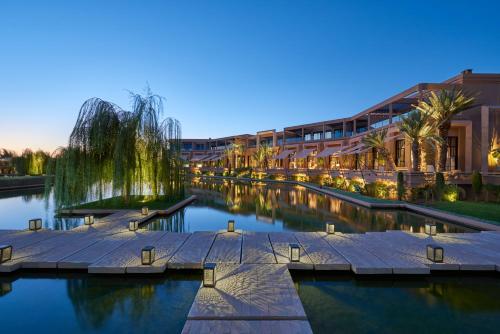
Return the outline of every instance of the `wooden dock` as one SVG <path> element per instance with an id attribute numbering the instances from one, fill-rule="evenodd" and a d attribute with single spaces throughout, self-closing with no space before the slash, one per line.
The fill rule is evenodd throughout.
<path id="1" fill-rule="evenodd" d="M 149 274 L 162 273 L 167 269 L 201 269 L 205 262 L 217 263 L 217 283 L 215 288 L 200 288 L 188 316 L 183 333 L 224 332 L 234 333 L 262 331 L 266 333 L 309 333 L 311 329 L 302 305 L 293 285 L 289 270 L 350 271 L 359 275 L 425 275 L 435 271 L 447 270 L 462 271 L 500 271 L 500 232 L 491 231 L 476 233 L 443 233 L 433 237 L 424 234 L 394 231 L 353 234 L 314 232 L 250 232 L 246 231 L 177 233 L 140 229 L 134 232 L 128 231 L 128 221 L 134 219 L 145 221 L 157 214 L 154 210 L 146 217 L 135 211 L 119 211 L 99 219 L 91 226 L 81 226 L 70 231 L 28 230 L 16 231 L 0 230 L 0 243 L 14 246 L 12 260 L 0 264 L 0 272 L 11 272 L 21 269 L 80 269 L 92 274 Z M 433 263 L 426 258 L 426 246 L 430 242 L 444 247 L 445 258 L 443 263 Z M 151 265 L 141 265 L 140 252 L 144 246 L 155 246 L 157 260 Z M 289 243 L 298 244 L 301 248 L 300 262 L 289 262 Z"/>

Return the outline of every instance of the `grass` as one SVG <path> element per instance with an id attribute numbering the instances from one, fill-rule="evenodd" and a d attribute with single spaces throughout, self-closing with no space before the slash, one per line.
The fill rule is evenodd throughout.
<path id="1" fill-rule="evenodd" d="M 385 199 L 382 199 L 368 196 L 358 193 L 342 190 L 330 187 L 323 186 L 323 188 L 329 191 L 337 193 L 357 199 L 365 201 L 371 203 L 392 203 L 390 204 L 402 203 L 401 201 Z"/>
<path id="2" fill-rule="evenodd" d="M 155 210 L 164 210 L 173 205 L 183 199 L 175 198 L 168 198 L 164 196 L 154 199 L 150 196 L 131 196 L 128 202 L 125 201 L 123 197 L 119 196 L 105 199 L 101 201 L 96 201 L 87 203 L 73 207 L 72 209 L 139 209 L 146 206 L 150 209 Z"/>
<path id="3" fill-rule="evenodd" d="M 441 201 L 443 202 L 436 202 L 429 205 L 430 207 L 441 210 L 462 215 L 469 216 L 481 219 L 486 220 L 500 224 L 500 206 L 498 203 L 482 202 L 465 201 L 447 202 Z"/>

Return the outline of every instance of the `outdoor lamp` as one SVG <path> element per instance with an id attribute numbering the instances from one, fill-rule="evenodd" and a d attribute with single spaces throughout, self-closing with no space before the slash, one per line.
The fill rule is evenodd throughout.
<path id="1" fill-rule="evenodd" d="M 430 235 L 428 236 L 433 236 L 437 234 L 437 229 L 436 224 L 432 223 L 426 223 L 425 226 L 425 234 Z"/>
<path id="2" fill-rule="evenodd" d="M 10 245 L 0 245 L 0 263 L 3 263 L 8 261 L 11 260 L 12 254 L 12 246 Z"/>
<path id="3" fill-rule="evenodd" d="M 300 247 L 298 244 L 292 243 L 290 244 L 289 245 L 289 258 L 291 262 L 300 262 Z"/>
<path id="4" fill-rule="evenodd" d="M 427 247 L 427 257 L 430 261 L 439 263 L 444 261 L 444 250 L 442 247 L 432 244 L 428 244 Z"/>
<path id="5" fill-rule="evenodd" d="M 141 213 L 143 214 L 141 215 L 147 215 L 149 214 L 149 210 L 148 207 L 142 207 Z"/>
<path id="6" fill-rule="evenodd" d="M 87 225 L 93 225 L 94 223 L 94 216 L 92 215 L 86 215 L 84 218 L 84 224 Z"/>
<path id="7" fill-rule="evenodd" d="M 139 227 L 139 222 L 136 220 L 132 220 L 130 221 L 129 222 L 129 231 L 137 231 Z"/>
<path id="8" fill-rule="evenodd" d="M 142 250 L 141 255 L 142 265 L 151 265 L 155 260 L 155 247 L 153 246 L 145 246 Z"/>
<path id="9" fill-rule="evenodd" d="M 235 221 L 233 220 L 229 220 L 228 223 L 227 228 L 227 232 L 234 232 L 235 230 Z"/>
<path id="10" fill-rule="evenodd" d="M 335 232 L 335 225 L 333 223 L 329 222 L 327 222 L 326 225 L 326 233 L 329 234 L 334 234 Z"/>
<path id="11" fill-rule="evenodd" d="M 203 269 L 203 286 L 206 287 L 215 287 L 216 278 L 215 275 L 216 264 L 214 263 L 205 263 Z"/>
<path id="12" fill-rule="evenodd" d="M 34 231 L 40 230 L 42 227 L 42 220 L 41 218 L 37 218 L 35 219 L 30 219 L 29 222 L 29 230 Z"/>

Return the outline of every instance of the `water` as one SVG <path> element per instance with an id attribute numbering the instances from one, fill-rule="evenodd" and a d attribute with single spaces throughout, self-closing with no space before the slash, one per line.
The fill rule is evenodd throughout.
<path id="1" fill-rule="evenodd" d="M 222 181 L 202 181 L 195 179 L 187 187 L 187 193 L 196 195 L 199 199 L 189 206 L 169 217 L 160 217 L 149 222 L 144 228 L 152 230 L 161 230 L 177 232 L 187 232 L 226 229 L 228 220 L 235 219 L 237 229 L 252 231 L 314 231 L 323 230 L 325 221 L 333 221 L 337 231 L 349 233 L 359 233 L 371 231 L 383 231 L 391 229 L 409 230 L 422 233 L 426 222 L 436 223 L 439 232 L 463 232 L 472 230 L 446 222 L 404 211 L 394 210 L 371 210 L 331 197 L 310 191 L 303 187 L 276 184 L 260 185 Z M 44 228 L 59 229 L 70 229 L 83 224 L 83 219 L 74 217 L 54 218 L 54 202 L 52 196 L 47 200 L 44 199 L 43 190 L 26 190 L 18 192 L 0 193 L 0 229 L 26 229 L 28 218 L 43 217 Z"/>
<path id="2" fill-rule="evenodd" d="M 169 273 L 165 276 L 155 277 L 115 277 L 91 276 L 83 274 L 42 274 L 18 276 L 0 276 L 0 316 L 2 333 L 102 333 L 180 333 L 185 322 L 190 308 L 200 284 L 200 275 Z"/>
<path id="3" fill-rule="evenodd" d="M 372 210 L 308 190 L 304 187 L 272 184 L 262 185 L 252 185 L 248 183 L 238 183 L 223 181 L 206 181 L 194 180 L 187 189 L 188 194 L 193 194 L 198 197 L 197 201 L 179 212 L 167 218 L 161 217 L 153 220 L 145 228 L 152 230 L 165 230 L 179 232 L 188 232 L 204 230 L 219 230 L 227 228 L 227 221 L 231 219 L 235 220 L 237 229 L 253 231 L 313 231 L 324 230 L 325 221 L 334 221 L 336 231 L 351 233 L 358 233 L 371 231 L 400 230 L 407 230 L 422 233 L 426 222 L 436 223 L 439 232 L 472 232 L 473 230 L 446 222 L 401 210 Z"/>
<path id="4" fill-rule="evenodd" d="M 352 276 L 312 275 L 294 275 L 295 285 L 313 330 L 316 333 L 468 333 L 497 333 L 500 325 L 500 281 L 498 277 L 458 276 L 397 277 L 373 279 L 356 279 Z"/>

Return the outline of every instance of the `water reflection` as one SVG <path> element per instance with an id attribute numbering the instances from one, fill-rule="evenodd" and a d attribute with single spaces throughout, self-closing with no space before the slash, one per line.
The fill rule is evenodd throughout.
<path id="1" fill-rule="evenodd" d="M 349 233 L 356 232 L 395 230 L 404 230 L 416 232 L 424 232 L 425 223 L 432 222 L 437 224 L 438 232 L 465 232 L 465 228 L 431 218 L 404 211 L 392 210 L 371 210 L 331 197 L 310 191 L 303 187 L 297 186 L 270 184 L 257 184 L 223 181 L 203 181 L 199 179 L 194 179 L 187 191 L 197 196 L 198 200 L 179 214 L 160 221 L 154 221 L 149 229 L 162 229 L 172 231 L 212 230 L 223 228 L 227 219 L 235 219 L 240 228 L 257 231 L 285 230 L 300 231 L 311 231 L 324 230 L 324 221 L 333 221 L 336 225 L 336 230 Z M 185 227 L 182 221 L 189 225 Z M 221 219 L 220 223 L 214 219 Z"/>
<path id="2" fill-rule="evenodd" d="M 13 282 L 0 282 L 1 291 L 0 296 L 0 314 L 2 314 L 2 332 L 38 332 L 46 328 L 53 332 L 57 329 L 65 333 L 88 332 L 157 332 L 180 333 L 200 283 L 198 274 L 185 274 L 169 272 L 165 276 L 145 277 L 96 277 L 83 274 L 44 274 L 36 276 L 29 274 L 12 278 Z"/>

